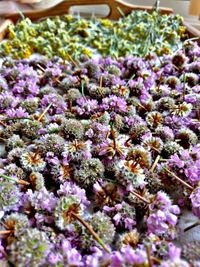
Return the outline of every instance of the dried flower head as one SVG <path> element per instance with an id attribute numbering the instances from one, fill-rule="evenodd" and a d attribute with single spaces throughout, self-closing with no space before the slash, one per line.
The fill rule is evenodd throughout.
<path id="1" fill-rule="evenodd" d="M 136 248 L 139 242 L 140 235 L 138 231 L 136 230 L 138 229 L 133 229 L 132 231 L 125 233 L 120 236 L 119 245 L 119 247 L 129 246 L 133 248 Z"/>
<path id="2" fill-rule="evenodd" d="M 192 73 L 183 73 L 185 74 L 181 75 L 180 79 L 182 80 L 183 83 L 185 81 L 186 82 L 188 86 L 192 87 L 198 84 L 199 80 L 199 78 L 197 74 L 190 72 Z"/>
<path id="3" fill-rule="evenodd" d="M 90 219 L 88 221 L 89 225 L 91 225 L 92 229 L 97 233 L 101 240 L 106 244 L 112 244 L 115 234 L 115 228 L 111 220 L 105 213 L 101 212 L 96 212 L 98 213 L 94 213 Z M 88 231 L 88 230 L 82 227 L 77 227 L 77 230 L 80 231 L 81 237 L 81 246 L 88 249 L 94 246 L 99 246 L 95 241 L 94 239 Z"/>
<path id="4" fill-rule="evenodd" d="M 30 139 L 34 139 L 39 137 L 39 133 L 38 132 L 42 127 L 42 123 L 38 121 L 34 120 L 33 121 L 31 120 L 22 120 L 24 121 L 20 123 L 20 130 L 22 135 Z"/>
<path id="5" fill-rule="evenodd" d="M 70 159 L 74 161 L 79 161 L 83 159 L 90 158 L 91 156 L 91 142 L 89 141 L 81 141 L 75 140 L 71 142 L 67 142 L 64 147 L 64 152 L 66 152 Z"/>
<path id="6" fill-rule="evenodd" d="M 57 134 L 47 134 L 43 136 L 37 141 L 39 150 L 43 153 L 52 152 L 56 154 L 54 155 L 58 155 L 63 152 L 64 142 L 65 144 L 65 139 L 59 135 Z"/>
<path id="7" fill-rule="evenodd" d="M 20 137 L 20 136 L 15 134 L 13 135 L 9 138 L 6 140 L 6 146 L 7 150 L 12 150 L 13 148 L 20 147 L 24 147 L 24 142 Z"/>
<path id="8" fill-rule="evenodd" d="M 197 135 L 191 130 L 188 128 L 184 128 L 180 129 L 176 135 L 176 137 L 178 144 L 182 146 L 185 149 L 189 149 L 191 145 L 195 145 L 198 141 Z"/>
<path id="9" fill-rule="evenodd" d="M 75 103 L 76 101 L 77 100 L 82 96 L 80 91 L 78 90 L 80 89 L 72 88 L 68 90 L 65 97 L 66 99 L 72 101 L 72 103 Z"/>
<path id="10" fill-rule="evenodd" d="M 169 141 L 165 143 L 164 142 L 162 153 L 161 153 L 164 158 L 168 158 L 172 155 L 183 149 L 184 148 L 177 143 L 178 142 L 173 141 Z"/>
<path id="11" fill-rule="evenodd" d="M 47 236 L 45 232 L 39 231 L 38 229 L 34 228 L 32 229 L 26 229 L 19 239 L 16 239 L 8 248 L 9 252 L 10 250 L 9 256 L 9 260 L 11 263 L 20 267 L 27 266 L 25 265 L 32 267 L 38 266 L 42 266 L 46 261 L 46 257 L 49 251 L 50 247 L 50 243 Z"/>
<path id="12" fill-rule="evenodd" d="M 31 97 L 31 98 L 26 99 L 22 102 L 21 103 L 21 107 L 25 109 L 29 114 L 31 114 L 35 113 L 38 107 L 39 102 L 39 98 L 35 97 Z"/>
<path id="13" fill-rule="evenodd" d="M 125 161 L 127 160 L 122 160 L 118 162 L 115 167 L 115 176 L 117 181 L 121 184 L 125 186 L 127 186 L 130 184 L 137 188 L 137 187 L 144 186 L 145 182 L 145 180 L 144 182 L 145 176 L 144 171 L 138 163 L 133 161 L 134 160 Z"/>
<path id="14" fill-rule="evenodd" d="M 30 227 L 30 224 L 27 216 L 23 214 L 17 213 L 11 213 L 11 214 L 4 217 L 3 220 L 3 224 L 6 230 L 9 230 L 14 231 L 14 235 L 17 237 L 21 237 L 20 236 L 26 229 Z"/>
<path id="15" fill-rule="evenodd" d="M 97 158 L 90 158 L 92 159 L 87 159 L 81 163 L 80 167 L 75 169 L 74 174 L 74 178 L 75 180 L 81 187 L 86 188 L 92 186 L 97 180 L 98 179 L 103 177 L 104 175 L 105 168 L 101 161 Z"/>
<path id="16" fill-rule="evenodd" d="M 24 179 L 26 178 L 26 174 L 24 170 L 16 165 L 17 164 L 12 163 L 7 165 L 4 168 L 4 169 L 8 176 L 14 176 L 18 178 L 19 179 L 25 180 Z"/>
<path id="17" fill-rule="evenodd" d="M 89 94 L 92 97 L 97 99 L 101 99 L 109 95 L 111 91 L 109 87 L 104 87 L 94 84 L 89 84 L 88 88 Z"/>
<path id="18" fill-rule="evenodd" d="M 100 69 L 98 63 L 93 60 L 89 60 L 91 61 L 87 61 L 84 65 L 84 69 L 85 68 L 87 69 L 87 73 L 88 77 L 94 79 L 98 79 L 100 75 Z"/>
<path id="19" fill-rule="evenodd" d="M 34 172 L 38 172 L 43 171 L 46 165 L 46 164 L 44 160 L 38 152 L 33 152 L 29 151 L 31 152 L 25 152 L 21 155 L 20 160 L 22 167 L 24 170 Z"/>
<path id="20" fill-rule="evenodd" d="M 17 184 L 11 182 L 5 181 L 1 184 L 0 189 L 0 209 L 4 211 L 9 211 L 16 207 L 17 207 L 20 202 L 21 193 Z"/>
<path id="21" fill-rule="evenodd" d="M 171 113 L 174 115 L 182 117 L 186 117 L 191 113 L 192 109 L 192 104 L 184 102 L 173 106 L 171 109 Z"/>
<path id="22" fill-rule="evenodd" d="M 32 172 L 29 176 L 29 180 L 31 184 L 32 189 L 35 191 L 35 190 L 38 191 L 42 189 L 45 185 L 45 180 L 43 175 L 39 172 Z"/>
<path id="23" fill-rule="evenodd" d="M 101 181 L 103 182 L 96 182 L 93 187 L 94 187 L 95 195 L 95 203 L 98 207 L 101 206 L 101 207 L 105 205 L 110 206 L 112 206 L 117 203 L 121 200 L 121 195 L 119 191 L 119 189 L 117 185 L 113 183 L 105 182 Z"/>
<path id="24" fill-rule="evenodd" d="M 154 128 L 158 127 L 158 126 L 162 125 L 163 121 L 164 121 L 163 117 L 161 113 L 156 111 L 152 111 L 154 112 L 149 112 L 146 117 L 146 120 L 147 124 Z"/>
<path id="25" fill-rule="evenodd" d="M 163 140 L 162 142 L 161 138 L 157 137 L 148 137 L 144 139 L 143 142 L 143 146 L 149 150 L 150 151 L 157 152 L 155 153 L 160 153 L 162 151 L 163 147 Z"/>
<path id="26" fill-rule="evenodd" d="M 132 161 L 137 163 L 143 168 L 149 168 L 151 165 L 152 161 L 151 157 L 151 153 L 142 146 L 138 145 L 135 146 L 130 148 L 127 155 L 126 160 L 132 160 Z"/>
<path id="27" fill-rule="evenodd" d="M 64 196 L 59 199 L 55 208 L 54 215 L 55 219 L 55 223 L 58 228 L 62 230 L 66 229 L 68 225 L 76 221 L 76 219 L 73 215 L 73 213 L 78 214 L 80 213 L 81 209 L 80 203 L 79 199 L 75 196 L 71 195 L 66 197 Z"/>
<path id="28" fill-rule="evenodd" d="M 141 137 L 150 131 L 145 123 L 137 123 L 139 124 L 134 124 L 130 129 L 129 131 L 130 139 L 133 143 L 137 143 L 141 142 Z"/>
<path id="29" fill-rule="evenodd" d="M 67 163 L 66 165 L 62 164 L 56 164 L 58 165 L 53 165 L 51 168 L 50 174 L 51 172 L 52 178 L 53 180 L 59 183 L 63 183 L 66 180 L 70 179 L 72 169 Z"/>
<path id="30" fill-rule="evenodd" d="M 84 131 L 83 124 L 82 126 L 81 122 L 75 119 L 69 119 L 67 120 L 66 120 L 62 126 L 65 134 L 66 136 L 66 138 L 71 139 L 73 140 L 74 138 L 77 139 L 81 139 L 83 137 Z"/>
<path id="31" fill-rule="evenodd" d="M 179 84 L 180 86 L 180 82 L 179 78 L 178 78 L 175 76 L 170 76 L 166 78 L 165 83 L 168 85 L 173 89 L 175 89 Z"/>

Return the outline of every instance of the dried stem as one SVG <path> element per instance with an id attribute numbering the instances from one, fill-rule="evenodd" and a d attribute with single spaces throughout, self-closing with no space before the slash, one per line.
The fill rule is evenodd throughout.
<path id="1" fill-rule="evenodd" d="M 0 230 L 0 235 L 6 235 L 10 234 L 14 232 L 14 230 L 2 230 L 1 232 Z"/>
<path id="2" fill-rule="evenodd" d="M 102 88 L 103 80 L 101 75 L 100 78 L 100 88 Z"/>
<path id="3" fill-rule="evenodd" d="M 6 175 L 2 174 L 0 174 L 0 178 L 1 177 L 8 180 L 15 182 L 22 185 L 30 185 L 30 183 L 24 180 L 15 179 Z"/>
<path id="4" fill-rule="evenodd" d="M 167 172 L 168 173 L 174 178 L 184 185 L 186 187 L 191 190 L 195 189 L 194 188 L 186 182 L 184 181 L 172 172 L 170 171 L 166 168 L 165 169 Z"/>
<path id="5" fill-rule="evenodd" d="M 7 127 L 7 126 L 4 122 L 0 121 L 0 124 L 5 127 Z"/>
<path id="6" fill-rule="evenodd" d="M 69 107 L 69 111 L 72 112 L 72 100 L 69 100 L 68 103 Z"/>
<path id="7" fill-rule="evenodd" d="M 69 54 L 67 56 L 72 63 L 73 63 L 75 67 L 78 67 L 78 65 L 76 61 L 74 60 L 73 59 Z"/>
<path id="8" fill-rule="evenodd" d="M 192 229 L 192 228 L 196 227 L 200 225 L 200 220 L 198 220 L 198 221 L 191 225 L 185 228 L 184 231 L 185 232 Z"/>
<path id="9" fill-rule="evenodd" d="M 45 69 L 39 64 L 37 64 L 37 67 L 43 72 L 45 72 Z"/>
<path id="10" fill-rule="evenodd" d="M 146 250 L 148 261 L 148 267 L 153 267 L 152 258 L 151 257 L 151 253 L 150 246 L 146 246 Z"/>
<path id="11" fill-rule="evenodd" d="M 149 204 L 151 203 L 145 198 L 141 196 L 141 195 L 134 191 L 129 192 L 132 194 L 144 202 L 144 203 Z"/>
<path id="12" fill-rule="evenodd" d="M 154 172 L 155 169 L 160 159 L 160 155 L 158 155 L 155 160 L 150 170 L 150 172 Z"/>
<path id="13" fill-rule="evenodd" d="M 142 105 L 143 104 L 138 103 L 137 105 L 146 111 L 148 111 L 147 108 Z"/>
<path id="14" fill-rule="evenodd" d="M 161 260 L 153 256 L 151 256 L 152 261 L 156 264 L 161 264 Z"/>
<path id="15" fill-rule="evenodd" d="M 76 218 L 90 233 L 93 237 L 105 250 L 106 251 L 109 253 L 111 253 L 110 249 L 106 246 L 102 240 L 95 232 L 85 220 L 83 219 L 77 214 L 73 212 L 71 212 L 72 216 Z"/>
<path id="16" fill-rule="evenodd" d="M 39 121 L 43 120 L 42 119 L 46 114 L 52 105 L 52 103 L 51 102 L 39 117 L 38 120 Z"/>

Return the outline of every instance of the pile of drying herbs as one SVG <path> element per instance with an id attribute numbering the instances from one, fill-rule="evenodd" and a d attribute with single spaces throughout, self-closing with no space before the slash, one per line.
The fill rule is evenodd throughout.
<path id="1" fill-rule="evenodd" d="M 20 21 L 16 26 L 10 25 L 8 31 L 8 40 L 0 45 L 0 54 L 3 56 L 11 55 L 14 59 L 27 58 L 33 53 L 39 53 L 52 58 L 52 56 L 59 56 L 65 59 L 69 59 L 70 55 L 73 59 L 78 59 L 83 54 L 90 57 L 95 54 L 99 53 L 103 56 L 111 56 L 116 58 L 121 56 L 134 55 L 141 56 L 145 55 L 149 52 L 155 51 L 158 55 L 172 52 L 183 46 L 181 41 L 185 36 L 185 28 L 182 19 L 179 15 L 161 15 L 156 10 L 151 13 L 140 11 L 136 11 L 116 22 L 105 19 L 101 19 L 93 18 L 89 20 L 74 17 L 70 15 L 60 17 L 48 18 L 37 23 L 31 21 L 27 18 Z"/>
<path id="2" fill-rule="evenodd" d="M 0 69 L 0 134 L 1 148 L 0 171 L 0 266 L 35 267 L 39 266 L 68 267 L 86 266 L 91 267 L 105 266 L 116 267 L 150 267 L 154 266 L 171 267 L 177 266 L 181 267 L 200 266 L 199 254 L 200 242 L 186 244 L 180 249 L 173 243 L 183 234 L 177 226 L 183 209 L 193 211 L 197 223 L 200 216 L 200 149 L 199 145 L 200 123 L 200 47 L 194 42 L 186 42 L 183 49 L 173 54 L 158 58 L 156 54 L 150 53 L 144 58 L 129 56 L 117 60 L 107 57 L 96 60 L 85 57 L 69 62 L 57 57 L 50 60 L 44 59 L 4 60 Z"/>

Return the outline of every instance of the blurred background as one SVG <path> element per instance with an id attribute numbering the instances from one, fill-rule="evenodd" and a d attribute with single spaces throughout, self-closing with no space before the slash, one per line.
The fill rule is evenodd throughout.
<path id="1" fill-rule="evenodd" d="M 199 18 L 200 14 L 200 0 L 160 0 L 160 6 L 168 7 L 173 8 L 175 12 L 183 16 L 186 21 L 200 30 L 200 22 Z M 35 10 L 43 9 L 51 7 L 57 4 L 63 0 L 16 0 L 10 1 L 0 0 L 0 17 L 2 17 L 9 13 L 18 12 L 18 11 Z M 94 6 L 90 6 L 90 12 L 99 15 L 104 15 L 108 14 L 109 10 L 107 6 L 102 6 L 97 8 Z M 124 0 L 124 2 L 139 5 L 151 5 L 155 4 L 155 0 Z M 82 8 L 78 7 L 71 10 L 76 13 L 76 12 L 80 11 L 84 13 L 84 9 L 88 12 L 88 8 Z M 94 1 L 93 0 L 95 6 L 95 0 Z"/>

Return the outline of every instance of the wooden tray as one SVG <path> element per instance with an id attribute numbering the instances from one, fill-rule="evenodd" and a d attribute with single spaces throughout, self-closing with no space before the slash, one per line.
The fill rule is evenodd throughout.
<path id="1" fill-rule="evenodd" d="M 24 12 L 24 16 L 29 18 L 33 21 L 39 20 L 48 17 L 67 14 L 69 13 L 71 7 L 77 6 L 100 5 L 107 5 L 110 11 L 106 18 L 113 20 L 117 20 L 123 15 L 120 13 L 127 15 L 134 10 L 145 10 L 151 12 L 153 7 L 149 6 L 141 6 L 129 4 L 121 0 L 94 0 L 96 1 L 90 0 L 65 0 L 51 8 L 41 10 Z M 4 21 L 0 27 L 0 40 L 4 38 L 8 24 L 12 23 L 16 23 L 20 18 L 20 13 L 14 13 L 16 14 L 11 14 L 4 17 Z M 200 38 L 200 32 L 195 28 L 187 23 L 183 22 L 186 27 L 189 38 L 198 37 Z M 159 12 L 162 14 L 169 14 L 174 13 L 173 9 L 169 8 L 161 7 Z M 200 39 L 196 40 L 200 43 Z"/>

